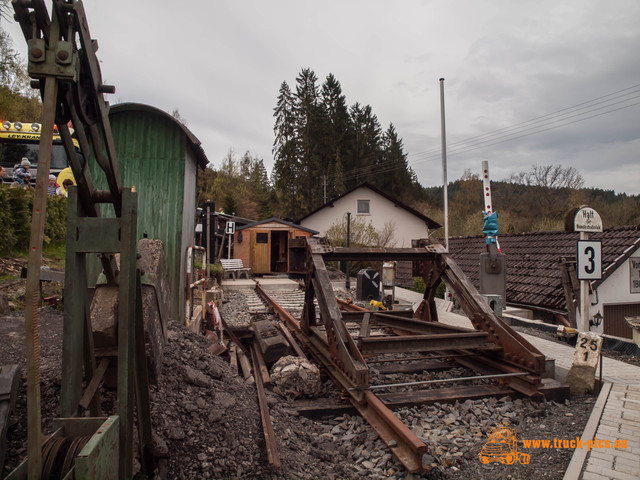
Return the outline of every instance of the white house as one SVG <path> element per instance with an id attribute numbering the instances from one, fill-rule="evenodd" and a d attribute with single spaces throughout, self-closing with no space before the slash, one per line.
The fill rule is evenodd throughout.
<path id="1" fill-rule="evenodd" d="M 346 222 L 347 211 L 351 213 L 351 219 L 363 219 L 370 224 L 379 232 L 391 228 L 393 232 L 392 240 L 388 246 L 399 247 L 411 247 L 411 240 L 415 239 L 428 238 L 430 230 L 438 229 L 442 226 L 428 217 L 368 183 L 363 183 L 337 197 L 298 220 L 298 224 L 305 228 L 316 230 L 323 236 L 331 226 L 341 222 Z"/>

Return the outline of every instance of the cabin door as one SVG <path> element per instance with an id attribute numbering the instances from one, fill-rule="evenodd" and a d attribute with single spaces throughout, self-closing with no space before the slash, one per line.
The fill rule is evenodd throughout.
<path id="1" fill-rule="evenodd" d="M 251 230 L 251 269 L 253 274 L 261 274 L 270 273 L 270 235 L 268 230 L 265 231 Z"/>
<path id="2" fill-rule="evenodd" d="M 273 230 L 271 233 L 271 273 L 288 273 L 288 268 L 287 254 L 288 250 L 288 231 Z"/>

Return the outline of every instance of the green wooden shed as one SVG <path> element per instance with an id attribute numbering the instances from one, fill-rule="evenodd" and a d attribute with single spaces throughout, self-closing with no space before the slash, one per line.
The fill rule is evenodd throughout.
<path id="1" fill-rule="evenodd" d="M 158 239 L 163 242 L 171 292 L 170 318 L 184 323 L 185 310 L 186 256 L 188 247 L 195 244 L 196 205 L 198 168 L 203 170 L 209 163 L 200 142 L 186 126 L 164 111 L 148 105 L 133 103 L 124 103 L 111 106 L 109 115 L 123 187 L 134 187 L 138 193 L 138 237 Z M 106 179 L 96 162 L 90 162 L 91 173 L 97 188 L 107 188 Z M 114 212 L 102 212 L 106 216 L 112 216 Z"/>

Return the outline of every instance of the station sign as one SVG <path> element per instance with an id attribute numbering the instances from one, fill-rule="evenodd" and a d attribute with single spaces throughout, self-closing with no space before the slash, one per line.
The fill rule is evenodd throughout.
<path id="1" fill-rule="evenodd" d="M 578 232 L 603 232 L 603 224 L 600 216 L 592 207 L 584 206 L 579 208 L 575 214 L 573 224 L 573 231 Z"/>
<path id="2" fill-rule="evenodd" d="M 227 221 L 226 224 L 226 228 L 225 233 L 228 235 L 233 235 L 235 232 L 235 222 L 231 221 Z"/>

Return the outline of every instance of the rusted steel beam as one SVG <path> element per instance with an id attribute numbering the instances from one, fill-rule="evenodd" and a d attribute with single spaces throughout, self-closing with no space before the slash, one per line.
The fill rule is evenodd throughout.
<path id="1" fill-rule="evenodd" d="M 367 313 L 378 315 L 383 312 L 383 311 L 363 309 L 364 310 L 355 310 L 351 311 L 345 310 L 342 311 L 342 316 L 345 322 L 361 322 L 364 315 Z M 413 318 L 413 310 L 396 310 L 394 311 L 384 311 L 384 314 L 388 315 L 392 318 Z"/>
<path id="2" fill-rule="evenodd" d="M 280 456 L 277 446 L 277 443 L 270 415 L 265 391 L 262 382 L 257 379 L 256 386 L 258 396 L 261 418 L 269 464 L 272 469 L 276 471 L 281 471 L 282 468 Z M 254 346 L 251 350 L 253 358 L 254 365 L 258 365 L 258 360 L 256 354 L 256 349 Z"/>
<path id="3" fill-rule="evenodd" d="M 288 328 L 293 331 L 296 332 L 300 331 L 300 323 L 290 314 L 269 296 L 261 285 L 259 283 L 255 286 L 257 291 L 261 296 L 269 305 L 274 311 L 280 320 L 286 323 Z"/>
<path id="4" fill-rule="evenodd" d="M 499 359 L 491 359 L 486 355 L 472 358 L 466 357 L 456 357 L 455 360 L 461 365 L 479 372 L 487 374 L 506 373 L 513 373 L 520 372 L 524 369 L 507 364 Z M 508 378 L 504 380 L 511 388 L 520 392 L 528 396 L 539 396 L 538 388 L 541 384 L 541 380 L 540 376 L 534 374 L 530 374 L 525 376 Z"/>
<path id="5" fill-rule="evenodd" d="M 40 269 L 43 246 L 43 241 L 47 202 L 47 180 L 51 159 L 54 117 L 56 109 L 55 101 L 58 93 L 58 79 L 48 75 L 45 81 L 41 136 L 38 154 L 38 168 L 33 203 L 25 299 L 25 325 L 26 329 L 25 344 L 27 375 L 28 446 L 29 476 L 35 478 L 35 472 L 39 477 L 42 461 L 40 448 L 41 424 L 40 369 L 38 310 L 40 279 Z"/>
<path id="6" fill-rule="evenodd" d="M 439 255 L 438 257 L 421 262 L 422 276 L 424 282 L 426 286 L 422 302 L 416 312 L 416 317 L 424 321 L 433 322 L 438 322 L 438 314 L 435 299 L 437 288 L 440 282 L 441 275 L 446 266 Z"/>
<path id="7" fill-rule="evenodd" d="M 478 375 L 459 377 L 426 380 L 422 381 L 406 382 L 391 384 L 379 384 L 370 386 L 370 390 L 390 389 L 411 386 L 409 387 L 433 384 L 453 383 L 497 378 L 502 379 L 519 376 L 523 376 L 527 374 L 526 372 L 518 372 L 516 373 L 507 373 L 483 375 Z"/>
<path id="8" fill-rule="evenodd" d="M 317 254 L 322 256 L 325 261 L 337 261 L 352 260 L 356 261 L 363 260 L 375 261 L 392 260 L 404 260 L 425 261 L 436 257 L 436 252 L 428 248 L 421 247 L 417 248 L 397 248 L 375 247 L 361 247 L 355 248 L 337 247 L 333 247 L 325 245 L 314 245 L 312 248 L 312 254 Z"/>
<path id="9" fill-rule="evenodd" d="M 387 407 L 392 409 L 415 406 L 423 404 L 442 403 L 453 403 L 457 401 L 463 402 L 468 399 L 472 400 L 489 397 L 502 397 L 508 395 L 517 395 L 517 392 L 512 389 L 505 386 L 499 386 L 491 384 L 486 385 L 461 386 L 424 390 L 426 389 L 408 391 L 376 394 Z"/>
<path id="10" fill-rule="evenodd" d="M 458 299 L 462 308 L 476 330 L 481 330 L 489 333 L 489 341 L 501 346 L 504 350 L 503 361 L 513 364 L 539 375 L 544 372 L 545 357 L 531 344 L 496 316 L 494 312 L 442 245 L 433 243 L 426 240 L 421 243 L 437 253 L 446 266 L 442 273 L 441 278 Z"/>
<path id="11" fill-rule="evenodd" d="M 336 384 L 341 387 L 352 396 L 351 401 L 353 405 L 378 434 L 404 466 L 413 473 L 426 471 L 430 468 L 422 463 L 422 454 L 426 452 L 426 445 L 383 404 L 369 391 L 352 390 L 350 379 L 329 360 L 329 352 L 325 341 L 320 340 L 316 329 L 312 329 L 312 334 L 309 343 L 310 348 L 317 360 L 324 365 L 327 371 Z"/>
<path id="12" fill-rule="evenodd" d="M 302 349 L 297 342 L 293 337 L 291 333 L 285 325 L 284 323 L 277 323 L 278 326 L 289 343 L 297 356 L 306 359 L 308 359 Z"/>
<path id="13" fill-rule="evenodd" d="M 262 353 L 259 347 L 254 343 L 251 346 L 253 357 L 254 355 L 254 366 L 258 369 L 255 373 L 259 374 L 259 378 L 256 378 L 256 382 L 261 381 L 264 386 L 268 388 L 271 386 L 271 382 L 269 372 L 267 367 Z"/>
<path id="14" fill-rule="evenodd" d="M 365 395 L 365 404 L 360 404 L 354 401 L 353 403 L 360 413 L 374 429 L 410 473 L 420 473 L 431 469 L 421 461 L 423 454 L 427 452 L 427 446 L 372 393 L 368 391 Z"/>
<path id="15" fill-rule="evenodd" d="M 448 371 L 459 366 L 452 362 L 444 362 L 436 360 L 426 360 L 413 361 L 409 363 L 404 363 L 390 362 L 386 364 L 378 365 L 375 369 L 381 374 L 405 374 L 431 372 Z"/>
<path id="16" fill-rule="evenodd" d="M 331 361 L 360 388 L 365 388 L 369 381 L 369 371 L 363 356 L 356 346 L 355 342 L 349 333 L 342 318 L 322 256 L 314 254 L 311 258 L 312 275 L 311 279 L 317 299 L 322 321 L 325 327 L 327 347 L 331 353 Z"/>
<path id="17" fill-rule="evenodd" d="M 484 332 L 471 332 L 464 333 L 429 335 L 385 336 L 360 338 L 362 354 L 378 353 L 376 354 L 389 353 L 416 352 L 424 352 L 448 350 L 454 348 L 476 348 L 486 344 L 487 334 Z"/>
<path id="18" fill-rule="evenodd" d="M 449 325 L 438 322 L 420 320 L 415 318 L 411 319 L 404 318 L 397 316 L 379 312 L 373 313 L 373 323 L 379 325 L 395 328 L 410 332 L 424 334 L 465 333 L 475 332 L 475 330 Z"/>
<path id="19" fill-rule="evenodd" d="M 336 300 L 340 307 L 344 310 L 348 312 L 365 312 L 370 310 L 346 301 L 342 299 L 336 297 Z"/>

